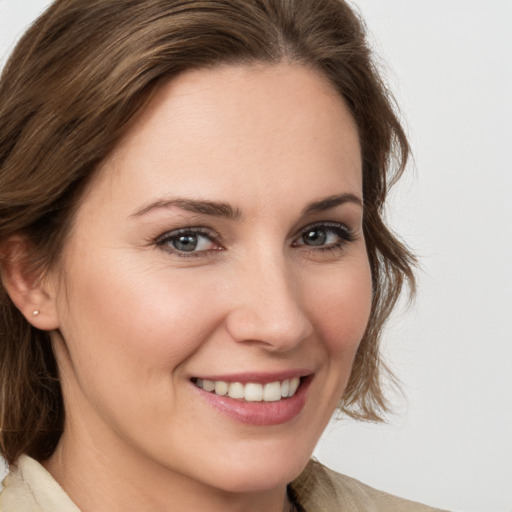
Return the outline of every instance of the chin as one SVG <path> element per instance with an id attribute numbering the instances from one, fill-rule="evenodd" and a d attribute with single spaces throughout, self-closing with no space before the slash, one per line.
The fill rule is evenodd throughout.
<path id="1" fill-rule="evenodd" d="M 213 482 L 213 486 L 228 493 L 251 493 L 266 492 L 273 489 L 283 488 L 300 475 L 304 467 L 292 468 L 289 467 L 283 468 L 279 464 L 275 465 L 271 462 L 264 468 L 254 470 L 250 465 L 242 471 L 231 472 Z"/>
<path id="2" fill-rule="evenodd" d="M 262 449 L 259 454 L 253 454 L 249 456 L 237 457 L 235 452 L 225 457 L 218 465 L 213 475 L 210 471 L 209 479 L 212 486 L 227 492 L 236 493 L 261 492 L 285 486 L 298 477 L 305 467 L 311 457 L 311 453 L 297 453 L 302 450 L 295 448 L 294 453 L 285 453 L 281 449 L 269 451 Z"/>

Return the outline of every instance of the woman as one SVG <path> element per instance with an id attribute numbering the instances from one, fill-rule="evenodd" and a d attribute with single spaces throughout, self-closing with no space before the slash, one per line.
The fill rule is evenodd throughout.
<path id="1" fill-rule="evenodd" d="M 408 143 L 369 56 L 360 21 L 344 2 L 297 0 L 123 0 L 59 0 L 29 29 L 6 66 L 0 87 L 0 224 L 2 289 L 1 392 L 2 454 L 11 466 L 0 500 L 0 510 L 77 511 L 156 510 L 160 511 L 433 510 L 378 492 L 308 460 L 335 407 L 361 420 L 379 420 L 387 407 L 379 384 L 383 368 L 378 351 L 378 336 L 406 280 L 413 285 L 412 256 L 387 230 L 381 217 L 388 186 L 401 175 L 407 158 Z"/>

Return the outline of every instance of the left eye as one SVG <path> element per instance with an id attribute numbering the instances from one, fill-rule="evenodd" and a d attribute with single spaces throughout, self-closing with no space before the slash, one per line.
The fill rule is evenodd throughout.
<path id="1" fill-rule="evenodd" d="M 197 231 L 183 230 L 178 230 L 180 231 L 168 233 L 158 241 L 158 245 L 164 246 L 179 253 L 192 253 L 213 250 L 217 248 L 217 245 L 209 234 Z"/>
<path id="2" fill-rule="evenodd" d="M 320 247 L 324 246 L 329 247 L 336 247 L 344 244 L 344 243 L 352 241 L 353 238 L 348 228 L 340 224 L 325 224 L 319 225 L 311 226 L 304 230 L 294 245 L 303 245 L 313 247 Z"/>

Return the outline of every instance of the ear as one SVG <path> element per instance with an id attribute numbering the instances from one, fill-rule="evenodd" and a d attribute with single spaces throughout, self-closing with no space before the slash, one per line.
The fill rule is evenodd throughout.
<path id="1" fill-rule="evenodd" d="M 35 268 L 33 254 L 33 248 L 26 238 L 21 235 L 13 235 L 2 244 L 0 251 L 0 273 L 3 285 L 11 299 L 30 324 L 39 329 L 47 331 L 57 329 L 59 325 L 55 299 L 55 293 L 49 283 L 44 278 L 39 269 Z"/>

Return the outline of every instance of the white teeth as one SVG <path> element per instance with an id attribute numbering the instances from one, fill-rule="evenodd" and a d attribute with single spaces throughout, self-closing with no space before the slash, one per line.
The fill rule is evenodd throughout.
<path id="1" fill-rule="evenodd" d="M 215 385 L 214 381 L 208 380 L 203 380 L 202 383 L 203 383 L 202 388 L 206 391 L 211 392 L 215 390 Z M 197 385 L 200 387 L 201 387 L 199 384 L 199 379 Z"/>
<path id="2" fill-rule="evenodd" d="M 281 385 L 279 382 L 267 383 L 263 388 L 263 400 L 269 402 L 273 401 L 277 401 L 281 399 Z"/>
<path id="3" fill-rule="evenodd" d="M 227 394 L 228 392 L 228 385 L 226 382 L 222 381 L 215 381 L 215 394 L 220 395 L 222 396 Z"/>
<path id="4" fill-rule="evenodd" d="M 298 388 L 300 383 L 300 379 L 298 378 L 294 378 L 290 379 L 290 384 L 289 395 L 290 397 L 294 395 Z"/>
<path id="5" fill-rule="evenodd" d="M 245 401 L 263 401 L 263 388 L 262 384 L 254 383 L 248 383 L 245 387 Z"/>
<path id="6" fill-rule="evenodd" d="M 229 385 L 229 389 L 228 394 L 230 398 L 239 399 L 245 398 L 244 397 L 244 392 L 245 394 L 244 386 L 240 383 L 236 382 L 238 383 L 232 383 Z"/>
<path id="7" fill-rule="evenodd" d="M 197 379 L 195 382 L 196 385 L 208 392 L 213 392 L 218 395 L 223 396 L 227 395 L 231 398 L 236 399 L 244 399 L 249 402 L 256 402 L 260 401 L 273 402 L 286 398 L 294 396 L 300 384 L 300 379 L 296 377 L 295 378 L 272 382 L 263 385 L 259 383 L 248 383 L 244 385 L 239 382 L 230 383 L 223 381 L 215 381 L 204 379 Z"/>
<path id="8" fill-rule="evenodd" d="M 281 396 L 284 397 L 288 397 L 289 395 L 290 383 L 289 379 L 287 379 L 281 383 Z"/>

